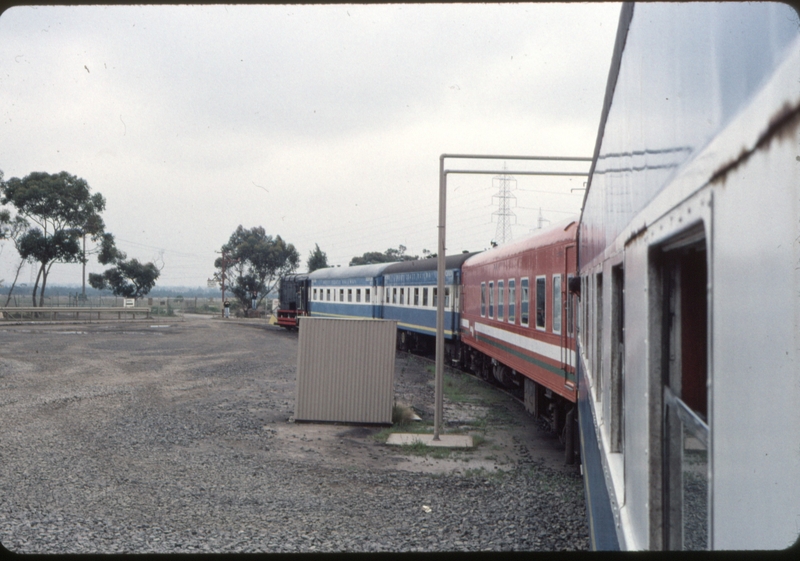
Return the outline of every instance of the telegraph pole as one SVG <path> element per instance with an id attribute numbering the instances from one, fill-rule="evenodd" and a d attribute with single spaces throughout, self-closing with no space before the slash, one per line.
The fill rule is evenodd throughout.
<path id="1" fill-rule="evenodd" d="M 86 271 L 86 251 L 85 244 L 86 238 L 86 234 L 84 231 L 83 236 L 82 259 L 82 298 L 85 302 L 86 297 L 85 293 Z"/>

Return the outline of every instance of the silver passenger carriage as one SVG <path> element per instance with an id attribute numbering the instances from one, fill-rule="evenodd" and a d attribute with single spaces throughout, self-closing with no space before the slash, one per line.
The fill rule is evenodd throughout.
<path id="1" fill-rule="evenodd" d="M 579 229 L 580 316 L 579 355 L 581 439 L 592 543 L 598 549 L 782 549 L 795 543 L 800 533 L 800 44 L 800 21 L 794 8 L 780 4 L 745 3 L 623 5 L 592 170 Z"/>

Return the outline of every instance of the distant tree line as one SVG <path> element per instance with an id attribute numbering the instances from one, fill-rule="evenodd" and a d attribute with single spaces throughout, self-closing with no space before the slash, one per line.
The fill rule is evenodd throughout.
<path id="1" fill-rule="evenodd" d="M 392 262 L 411 261 L 420 259 L 418 255 L 405 255 L 407 248 L 403 245 L 399 245 L 397 249 L 390 248 L 383 252 L 367 252 L 360 256 L 353 257 L 348 265 L 351 266 L 382 263 Z M 433 254 L 423 248 L 423 254 L 424 258 L 435 258 L 437 254 Z"/>

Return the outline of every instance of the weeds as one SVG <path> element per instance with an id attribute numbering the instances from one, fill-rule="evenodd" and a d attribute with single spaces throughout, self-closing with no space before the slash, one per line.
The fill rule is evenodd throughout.
<path id="1" fill-rule="evenodd" d="M 392 423 L 394 424 L 407 425 L 413 421 L 416 415 L 412 408 L 403 404 L 396 403 L 393 407 L 392 416 Z"/>
<path id="2" fill-rule="evenodd" d="M 416 441 L 413 443 L 400 446 L 402 452 L 409 455 L 428 457 L 436 459 L 446 459 L 451 457 L 453 450 L 449 448 L 439 447 L 430 447 L 420 441 Z"/>
<path id="3" fill-rule="evenodd" d="M 472 468 L 464 471 L 464 476 L 496 481 L 500 481 L 508 475 L 505 470 L 487 470 L 484 466 L 479 468 Z"/>

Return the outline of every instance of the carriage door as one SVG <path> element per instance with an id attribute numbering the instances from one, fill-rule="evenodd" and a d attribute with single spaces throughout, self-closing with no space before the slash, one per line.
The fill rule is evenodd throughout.
<path id="1" fill-rule="evenodd" d="M 575 360 L 573 330 L 573 296 L 569 290 L 569 280 L 572 276 L 572 264 L 574 259 L 575 245 L 570 245 L 565 248 L 565 254 L 564 269 L 562 279 L 560 283 L 561 299 L 561 307 L 566 320 L 562 322 L 560 338 L 561 340 L 561 367 L 566 373 L 565 379 L 570 380 L 570 374 L 574 374 L 575 370 Z"/>
<path id="2" fill-rule="evenodd" d="M 665 244 L 658 256 L 661 264 L 661 368 L 663 396 L 662 443 L 662 535 L 664 550 L 704 550 L 710 547 L 709 482 L 708 368 L 708 283 L 707 256 L 704 231 L 701 225 L 674 242 Z"/>
<path id="3" fill-rule="evenodd" d="M 368 299 L 368 305 L 370 305 L 372 309 L 371 317 L 379 319 L 383 319 L 383 309 L 382 302 L 383 292 L 382 288 L 383 284 L 383 276 L 379 277 L 373 277 L 371 293 Z"/>

